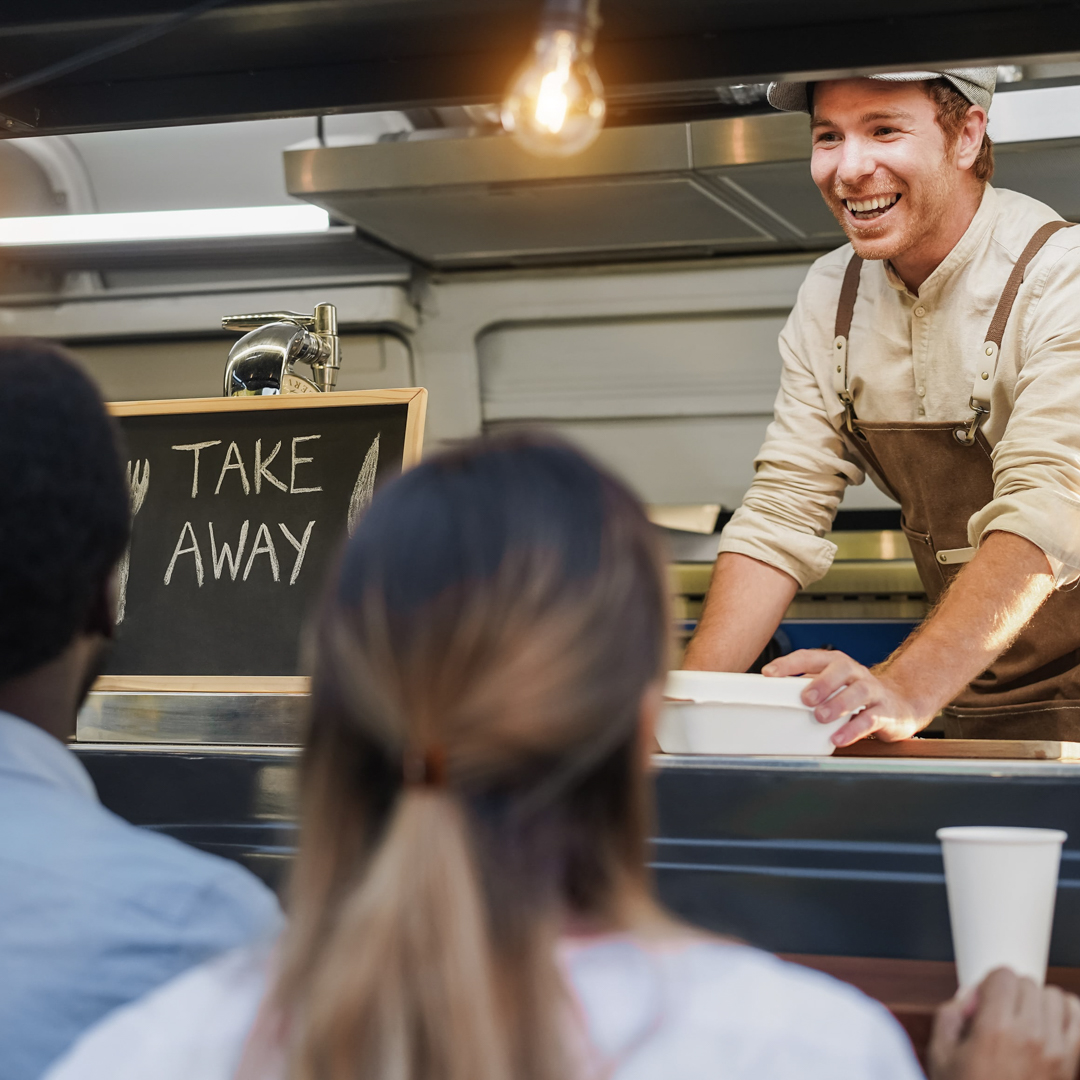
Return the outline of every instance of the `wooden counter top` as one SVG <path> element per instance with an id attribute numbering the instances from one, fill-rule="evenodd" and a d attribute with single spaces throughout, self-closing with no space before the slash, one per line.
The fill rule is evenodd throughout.
<path id="1" fill-rule="evenodd" d="M 1016 740 L 913 738 L 894 742 L 886 742 L 873 739 L 864 739 L 850 746 L 837 749 L 833 755 L 838 757 L 858 757 L 942 759 L 1080 761 L 1080 743 L 1067 741 L 1043 740 Z"/>
<path id="2" fill-rule="evenodd" d="M 956 994 L 957 984 L 955 966 L 953 962 L 796 954 L 783 954 L 783 959 L 821 971 L 850 984 L 886 1005 L 908 1033 L 921 1063 L 925 1064 L 925 1056 L 936 1008 Z M 1080 993 L 1080 967 L 1049 967 L 1046 982 L 1074 993 Z"/>

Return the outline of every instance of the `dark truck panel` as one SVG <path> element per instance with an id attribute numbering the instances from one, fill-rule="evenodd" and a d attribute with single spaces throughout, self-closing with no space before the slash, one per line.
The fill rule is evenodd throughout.
<path id="1" fill-rule="evenodd" d="M 653 861 L 659 893 L 670 907 L 692 922 L 780 952 L 949 960 L 952 956 L 942 863 L 934 830 L 947 824 L 1000 824 L 1064 828 L 1070 835 L 1063 857 L 1050 961 L 1052 965 L 1080 966 L 1080 767 L 1049 762 L 936 762 L 869 760 L 662 758 L 656 775 L 657 825 Z M 283 882 L 297 839 L 294 791 L 298 752 L 291 748 L 176 748 L 85 745 L 74 748 L 94 778 L 104 804 L 129 820 L 242 863 L 278 888 Z"/>

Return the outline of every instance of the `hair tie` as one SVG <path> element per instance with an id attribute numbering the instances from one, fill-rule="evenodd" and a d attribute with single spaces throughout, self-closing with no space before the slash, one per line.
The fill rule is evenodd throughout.
<path id="1" fill-rule="evenodd" d="M 403 756 L 402 771 L 403 780 L 406 786 L 416 786 L 442 788 L 446 786 L 446 749 L 440 745 L 434 745 L 422 751 L 416 750 L 407 750 Z"/>

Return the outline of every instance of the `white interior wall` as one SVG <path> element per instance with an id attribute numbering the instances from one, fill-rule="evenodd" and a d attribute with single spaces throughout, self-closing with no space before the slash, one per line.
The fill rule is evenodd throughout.
<path id="1" fill-rule="evenodd" d="M 484 418 L 489 421 L 520 417 L 595 418 L 763 414 L 771 412 L 780 370 L 776 341 L 787 312 L 762 310 L 719 314 L 671 315 L 496 326 L 483 332 L 477 340 Z"/>
<path id="2" fill-rule="evenodd" d="M 344 331 L 342 389 L 418 384 L 429 388 L 427 447 L 505 424 L 545 422 L 576 440 L 624 477 L 650 503 L 737 503 L 747 485 L 780 376 L 775 337 L 810 263 L 804 258 L 770 258 L 693 264 L 474 275 L 416 282 L 412 289 L 391 283 L 301 290 L 258 290 L 140 298 L 88 298 L 45 306 L 0 307 L 0 333 L 41 335 L 74 342 L 111 398 L 216 395 L 230 342 L 221 337 L 220 317 L 233 312 L 283 309 L 310 310 L 316 302 L 335 302 Z M 875 488 L 853 488 L 844 503 L 848 508 L 891 505 Z"/>
<path id="3" fill-rule="evenodd" d="M 781 374 L 776 338 L 809 265 L 809 258 L 773 257 L 686 265 L 649 266 L 450 279 L 432 284 L 420 297 L 418 327 L 412 339 L 418 376 L 430 391 L 428 443 L 516 423 L 545 424 L 574 439 L 627 480 L 650 503 L 718 503 L 736 507 L 752 477 L 754 459 L 770 417 Z M 848 490 L 846 508 L 888 507 L 893 504 L 871 484 Z"/>
<path id="4" fill-rule="evenodd" d="M 704 315 L 674 315 L 497 326 L 480 334 L 478 345 L 482 411 L 487 429 L 516 421 L 544 422 L 619 470 L 648 503 L 719 503 L 736 506 L 752 477 L 752 462 L 771 414 L 781 363 L 774 343 L 787 313 L 764 311 Z"/>

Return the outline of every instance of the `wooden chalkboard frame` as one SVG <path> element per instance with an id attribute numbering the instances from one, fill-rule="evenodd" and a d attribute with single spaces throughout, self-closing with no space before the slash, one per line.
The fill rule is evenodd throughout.
<path id="1" fill-rule="evenodd" d="M 368 405 L 407 405 L 407 413 L 402 468 L 407 469 L 420 463 L 426 417 L 427 391 L 423 387 L 375 390 L 331 392 L 323 394 L 291 394 L 260 397 L 224 397 L 146 400 L 109 403 L 106 408 L 115 417 L 162 414 L 178 415 L 217 412 L 249 412 Z M 92 689 L 105 692 L 143 692 L 262 693 L 306 694 L 309 690 L 309 678 L 301 676 L 138 676 L 106 675 L 98 678 Z"/>

